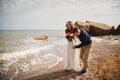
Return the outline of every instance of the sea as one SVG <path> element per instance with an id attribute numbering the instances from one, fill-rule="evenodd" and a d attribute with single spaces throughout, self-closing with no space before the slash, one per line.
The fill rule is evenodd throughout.
<path id="1" fill-rule="evenodd" d="M 41 75 L 46 70 L 51 68 L 56 65 L 61 61 L 63 60 L 63 58 L 58 56 L 56 56 L 61 53 L 65 53 L 63 46 L 64 46 L 68 43 L 67 42 L 65 38 L 64 30 L 1 30 L 0 33 L 0 68 L 0 75 L 2 75 L 2 79 L 4 80 L 4 78 L 6 79 L 4 76 L 7 76 L 7 80 L 8 79 L 13 80 L 18 76 L 20 72 L 22 72 L 26 73 L 32 71 L 34 71 L 38 69 L 41 71 Z M 32 38 L 38 37 L 43 35 L 47 35 L 48 37 L 48 39 L 46 40 L 35 40 Z M 13 67 L 15 68 L 12 70 L 12 74 L 10 74 L 12 66 Z M 39 62 L 39 66 L 38 67 L 34 67 L 36 63 L 37 66 Z M 42 71 L 44 68 L 45 70 L 42 73 Z M 41 67 L 40 65 L 42 65 L 42 69 Z M 19 66 L 19 70 L 18 68 Z M 31 66 L 33 67 L 30 67 Z"/>
<path id="2" fill-rule="evenodd" d="M 60 30 L 1 30 L 0 33 L 0 54 L 6 53 L 10 53 L 11 54 L 16 52 L 20 53 L 18 52 L 23 52 L 23 53 L 27 51 L 30 51 L 35 52 L 35 51 L 46 47 L 51 46 L 58 43 L 59 45 L 59 43 L 63 43 L 65 39 L 64 36 L 64 31 Z M 35 40 L 32 38 L 38 37 L 43 35 L 48 35 L 48 40 Z"/>

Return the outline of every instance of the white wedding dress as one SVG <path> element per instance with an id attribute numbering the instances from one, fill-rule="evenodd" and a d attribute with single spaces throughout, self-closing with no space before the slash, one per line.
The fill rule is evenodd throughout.
<path id="1" fill-rule="evenodd" d="M 80 48 L 77 48 L 73 49 L 72 46 L 80 44 L 80 42 L 78 38 L 76 37 L 71 41 L 73 42 L 68 42 L 67 49 L 66 57 L 65 62 L 65 70 L 72 70 L 78 72 L 82 70 L 83 68 L 83 63 L 81 59 L 80 58 Z"/>

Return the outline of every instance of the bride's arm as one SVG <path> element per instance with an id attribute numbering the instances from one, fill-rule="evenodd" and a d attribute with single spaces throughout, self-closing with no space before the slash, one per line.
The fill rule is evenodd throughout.
<path id="1" fill-rule="evenodd" d="M 72 40 L 73 44 L 76 45 L 76 37 L 74 35 L 74 38 Z"/>
<path id="2" fill-rule="evenodd" d="M 76 45 L 81 44 L 81 42 L 75 35 L 72 41 L 74 45 Z"/>

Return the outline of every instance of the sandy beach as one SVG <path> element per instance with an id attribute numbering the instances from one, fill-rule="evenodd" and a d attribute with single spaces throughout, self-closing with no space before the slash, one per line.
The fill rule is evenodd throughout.
<path id="1" fill-rule="evenodd" d="M 8 0 L 0 0 L 0 80 L 120 80 L 120 0 L 63 0 Z M 78 63 L 79 53 L 75 55 L 79 49 L 75 49 L 75 53 L 72 54 L 72 49 L 68 52 L 68 47 L 72 48 L 68 45 L 68 38 L 72 39 L 78 34 L 73 32 L 78 31 L 81 43 L 86 44 L 91 43 L 92 39 L 92 47 L 88 59 L 88 68 L 86 73 L 80 75 L 78 72 L 75 72 L 79 67 L 74 71 L 68 70 L 70 71 L 65 71 L 65 65 L 68 58 L 70 59 L 67 63 L 72 63 L 71 61 L 73 60 L 75 65 L 82 65 L 82 63 Z M 79 41 L 75 40 L 74 41 L 77 45 Z M 74 30 L 74 28 L 80 28 L 80 30 Z M 88 34 L 91 38 L 91 41 L 88 36 Z M 87 56 L 87 49 L 86 51 L 85 50 Z M 71 57 L 68 56 L 69 53 Z"/>
<path id="2" fill-rule="evenodd" d="M 107 42 L 93 43 L 91 52 L 90 53 L 88 61 L 89 61 L 89 66 L 87 71 L 88 72 L 82 75 L 77 74 L 79 73 L 68 71 L 69 72 L 64 71 L 64 66 L 63 68 L 64 62 L 65 61 L 63 61 L 49 71 L 48 72 L 47 74 L 40 75 L 27 79 L 30 80 L 118 80 L 120 79 L 119 74 L 120 76 L 120 54 L 119 56 L 120 52 L 120 36 L 100 36 L 104 39 L 109 40 L 111 39 L 115 42 Z"/>
<path id="3" fill-rule="evenodd" d="M 18 59 L 12 58 L 12 60 L 1 60 L 0 67 L 1 65 L 0 72 L 1 70 L 0 76 L 1 80 L 40 80 L 119 80 L 120 78 L 119 76 L 120 74 L 120 36 L 118 35 L 114 36 L 110 35 L 112 36 L 100 36 L 97 38 L 99 40 L 94 41 L 94 38 L 96 37 L 92 37 L 93 41 L 92 49 L 91 49 L 88 61 L 89 62 L 89 66 L 87 72 L 87 73 L 80 75 L 76 72 L 68 71 L 64 71 L 64 63 L 66 48 L 66 44 L 58 45 L 55 46 L 54 49 L 51 47 L 48 49 L 42 51 L 42 54 L 29 54 L 23 57 L 18 57 Z M 56 50 L 56 53 L 54 53 L 54 50 Z M 49 54 L 46 54 L 47 53 Z M 44 57 L 41 57 L 42 56 Z"/>

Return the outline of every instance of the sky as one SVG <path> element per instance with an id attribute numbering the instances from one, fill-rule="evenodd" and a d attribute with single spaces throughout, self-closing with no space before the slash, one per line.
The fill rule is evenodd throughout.
<path id="1" fill-rule="evenodd" d="M 92 21 L 99 22 L 107 24 L 111 26 L 116 26 L 120 24 L 120 0 L 0 0 L 0 30 L 31 30 L 52 29 L 65 29 L 65 25 L 68 20 L 69 22 L 69 20 L 74 22 L 79 20 L 84 22 L 85 21 Z"/>

